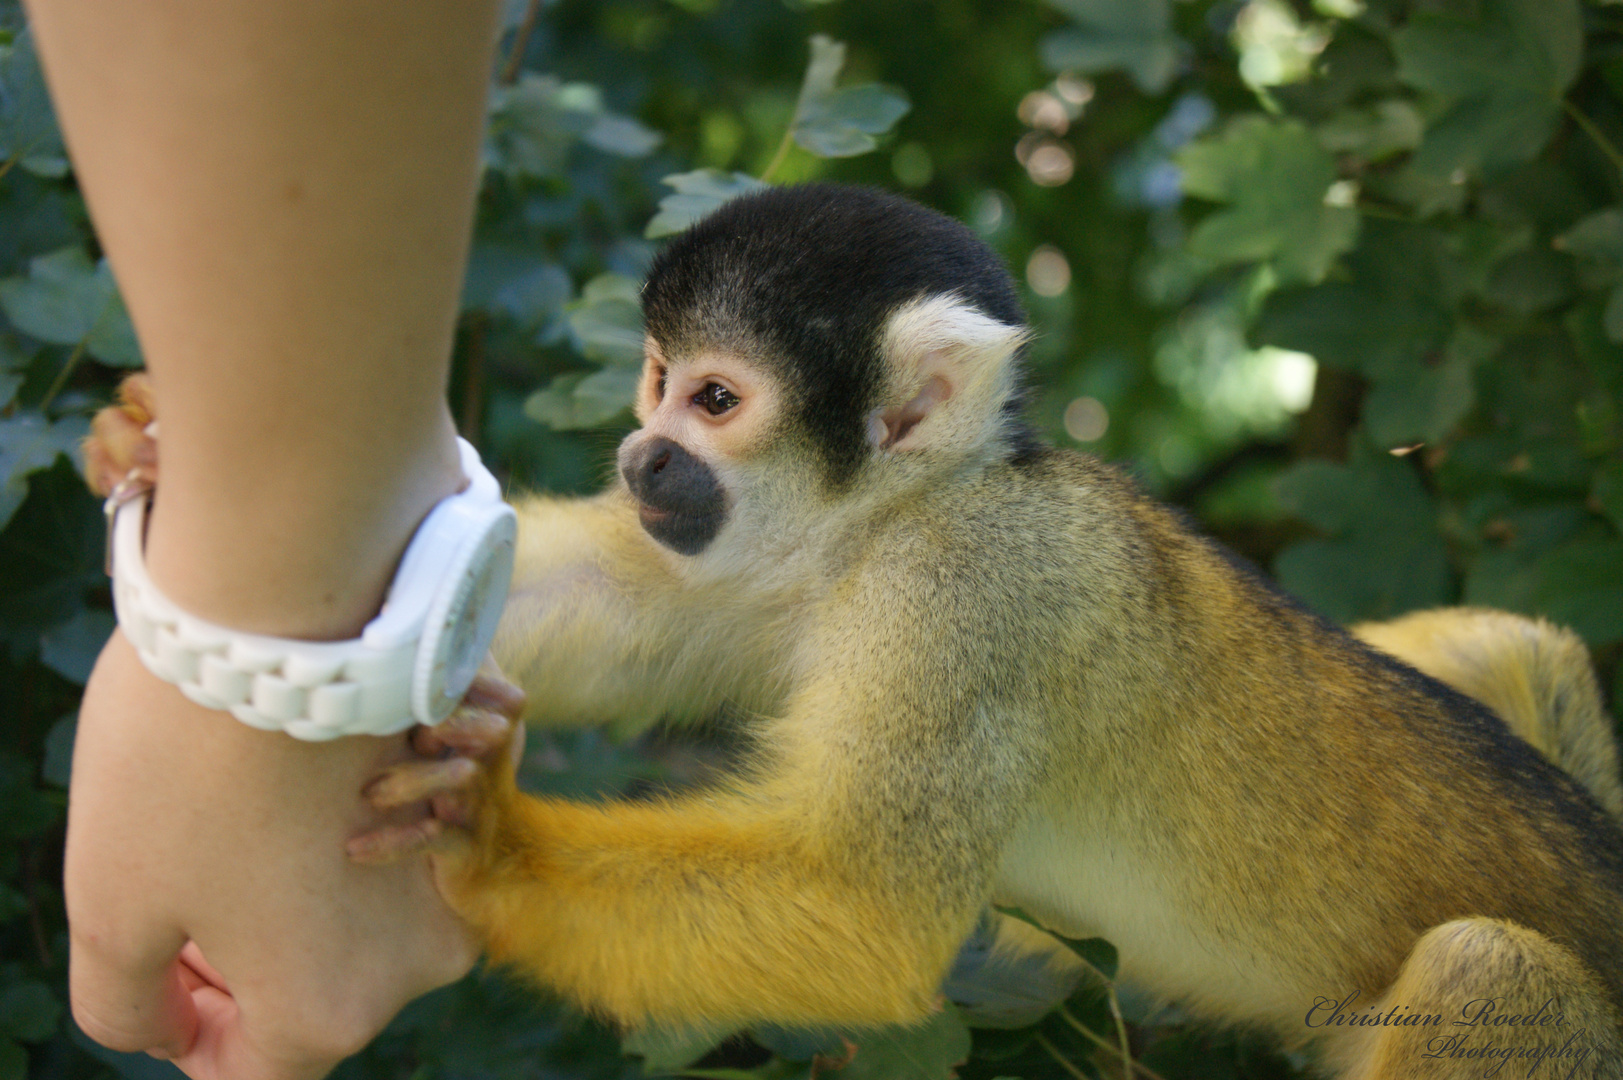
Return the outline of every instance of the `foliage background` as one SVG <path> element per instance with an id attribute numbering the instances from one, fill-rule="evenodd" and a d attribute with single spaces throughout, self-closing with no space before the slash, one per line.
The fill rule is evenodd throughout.
<path id="1" fill-rule="evenodd" d="M 1035 418 L 1052 439 L 1127 463 L 1148 485 L 1335 619 L 1351 620 L 1462 600 L 1552 616 L 1584 634 L 1614 699 L 1623 637 L 1623 204 L 1623 7 L 1577 0 L 797 0 L 515 0 L 493 82 L 488 165 L 458 347 L 453 400 L 463 427 L 516 484 L 589 491 L 623 430 L 636 331 L 635 285 L 662 231 L 770 169 L 775 183 L 823 176 L 897 188 L 972 224 L 1030 285 Z M 0 3 L 0 848 L 0 1078 L 173 1077 L 168 1065 L 93 1048 L 66 1018 L 60 853 L 74 711 L 85 674 L 111 626 L 98 510 L 75 471 L 75 440 L 139 352 L 65 161 L 18 9 Z M 340 1073 L 347 1079 L 458 1076 L 829 1075 L 835 1034 L 757 1031 L 714 1052 L 676 1037 L 622 1051 L 613 1033 L 485 975 L 424 998 Z M 1118 1000 L 1138 1055 L 1167 1078 L 1290 1075 L 1300 1067 L 1242 1034 L 1201 1029 L 1109 985 L 1109 947 L 1081 946 L 1098 970 L 1062 1009 L 968 1032 L 957 1008 L 915 1033 L 864 1033 L 843 1077 L 943 1078 L 957 1061 L 964 1077 L 1114 1075 Z M 657 739 L 621 744 L 588 732 L 538 746 L 526 768 L 531 784 L 581 794 L 622 792 L 691 775 L 702 755 Z M 843 72 L 826 41 L 800 88 L 814 33 L 847 45 Z M 1012 1010 L 1010 985 L 980 987 Z"/>

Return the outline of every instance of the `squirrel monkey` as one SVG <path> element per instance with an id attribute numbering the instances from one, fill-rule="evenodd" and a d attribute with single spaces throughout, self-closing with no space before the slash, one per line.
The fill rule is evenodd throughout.
<path id="1" fill-rule="evenodd" d="M 1583 1047 L 1581 1075 L 1623 1076 L 1623 868 L 1615 753 L 1580 646 L 1546 626 L 1492 613 L 1445 613 L 1362 632 L 1374 646 L 1414 657 L 1433 679 L 1308 612 L 1097 459 L 1041 445 L 1021 418 L 1020 359 L 1028 330 L 1007 270 L 967 228 L 904 200 L 868 190 L 809 184 L 738 197 L 673 241 L 655 261 L 644 289 L 646 361 L 614 488 L 592 499 L 522 498 L 518 563 L 496 655 L 527 691 L 533 724 L 635 723 L 711 713 L 726 701 L 753 715 L 754 756 L 726 785 L 655 801 L 592 805 L 520 794 L 508 768 L 486 768 L 465 795 L 471 826 L 435 854 L 443 891 L 484 936 L 491 956 L 596 1013 L 627 1023 L 858 1025 L 919 1021 L 933 1010 L 944 973 L 989 902 L 1018 907 L 1058 933 L 1115 942 L 1122 976 L 1204 1018 L 1263 1027 L 1347 1077 L 1476 1076 L 1482 1061 L 1435 1053 L 1446 1036 Z M 467 772 L 428 761 L 396 767 L 374 790 L 380 804 L 451 795 Z M 1490 999 L 1492 1016 L 1533 1017 L 1535 1026 L 1459 1028 Z M 1586 688 L 1543 721 L 1562 679 Z M 405 848 L 362 839 L 355 854 L 387 858 Z M 1538 746 L 1446 681 L 1490 701 Z"/>

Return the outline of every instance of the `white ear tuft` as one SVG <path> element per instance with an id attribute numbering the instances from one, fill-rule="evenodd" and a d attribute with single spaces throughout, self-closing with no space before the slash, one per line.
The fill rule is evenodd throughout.
<path id="1" fill-rule="evenodd" d="M 994 436 L 1004 421 L 1003 406 L 1015 385 L 1014 355 L 1028 337 L 1028 329 L 993 320 L 956 295 L 940 295 L 909 303 L 893 313 L 886 327 L 886 354 L 890 361 L 891 381 L 886 398 L 889 404 L 875 410 L 869 421 L 869 439 L 875 445 L 889 450 L 948 449 L 972 450 Z"/>

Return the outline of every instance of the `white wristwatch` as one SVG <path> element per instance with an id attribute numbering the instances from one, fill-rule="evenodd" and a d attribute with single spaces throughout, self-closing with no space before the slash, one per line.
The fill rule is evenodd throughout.
<path id="1" fill-rule="evenodd" d="M 435 724 L 448 715 L 466 692 L 494 637 L 513 568 L 516 521 L 514 511 L 502 501 L 499 486 L 470 444 L 459 439 L 466 488 L 435 505 L 409 542 L 381 611 L 354 640 L 339 642 L 293 640 L 230 630 L 183 612 L 159 592 L 145 570 L 143 547 L 148 492 L 116 493 L 107 500 L 110 566 L 117 619 L 148 669 L 203 706 L 225 710 L 255 728 L 284 731 L 301 740 L 325 740 L 345 735 L 388 735 L 418 723 Z"/>

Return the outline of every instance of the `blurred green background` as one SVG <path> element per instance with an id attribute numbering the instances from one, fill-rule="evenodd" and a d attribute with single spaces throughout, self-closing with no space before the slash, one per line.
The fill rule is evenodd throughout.
<path id="1" fill-rule="evenodd" d="M 1344 622 L 1461 600 L 1546 615 L 1582 632 L 1615 699 L 1623 628 L 1623 115 L 1623 6 L 1570 0 L 661 0 L 512 2 L 492 83 L 487 168 L 452 385 L 459 423 L 514 486 L 587 492 L 604 480 L 638 362 L 636 284 L 661 236 L 763 176 L 776 183 L 824 177 L 897 189 L 968 223 L 1004 256 L 1023 285 L 1038 335 L 1032 352 L 1033 416 L 1051 440 L 1112 458 L 1325 613 Z M 0 776 L 0 1078 L 174 1077 L 168 1065 L 93 1048 L 67 1019 L 60 855 L 74 712 L 89 667 L 111 627 L 99 512 L 76 470 L 76 442 L 139 351 L 72 180 L 18 8 L 0 3 Z M 717 1049 L 677 1036 L 622 1046 L 614 1033 L 487 974 L 418 1001 L 342 1077 L 833 1076 L 840 1034 L 757 1031 Z M 1200 1028 L 1110 985 L 1112 951 L 1086 944 L 1099 975 L 1034 1025 L 969 1030 L 954 1007 L 921 1031 L 864 1033 L 843 1078 L 970 1078 L 1121 1075 L 1112 1005 L 1120 1001 L 1135 1052 L 1165 1077 L 1288 1076 L 1303 1066 L 1244 1034 Z M 696 755 L 658 736 L 626 744 L 588 733 L 542 741 L 526 767 L 530 782 L 565 792 L 610 794 L 685 778 Z"/>

